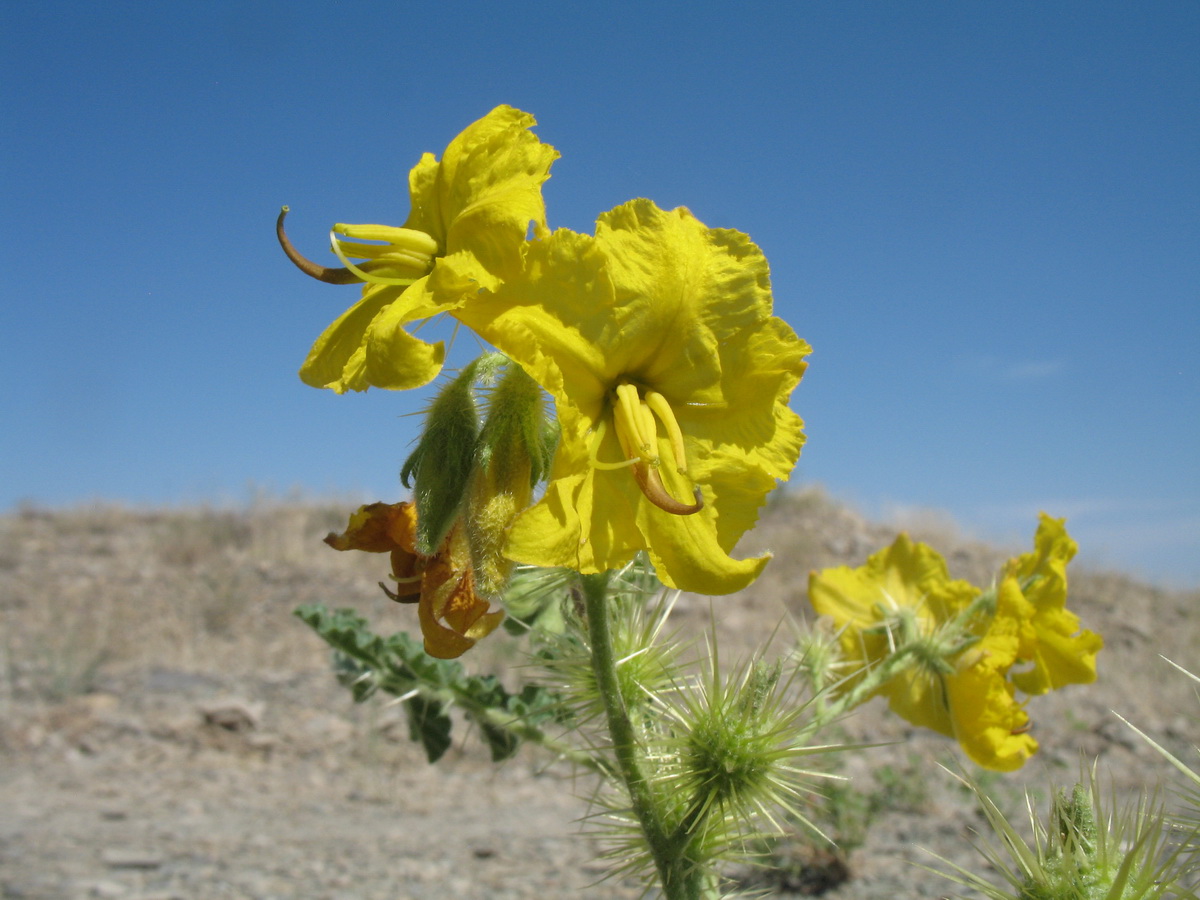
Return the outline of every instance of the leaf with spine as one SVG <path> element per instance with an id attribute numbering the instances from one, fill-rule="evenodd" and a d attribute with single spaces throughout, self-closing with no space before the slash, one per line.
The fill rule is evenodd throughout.
<path id="1" fill-rule="evenodd" d="M 424 653 L 422 642 L 403 632 L 384 638 L 374 633 L 366 620 L 351 609 L 330 610 L 319 604 L 301 606 L 295 613 L 335 650 L 335 671 L 340 682 L 350 690 L 356 702 L 363 702 L 379 690 L 403 698 L 412 740 L 421 742 L 430 763 L 437 761 L 450 746 L 452 721 L 447 712 L 457 706 L 467 718 L 478 726 L 495 762 L 513 756 L 523 739 L 538 740 L 544 737 L 539 726 L 551 721 L 561 721 L 565 712 L 560 696 L 540 685 L 525 685 L 519 693 L 510 693 L 494 675 L 467 675 L 460 662 L 436 659 Z"/>

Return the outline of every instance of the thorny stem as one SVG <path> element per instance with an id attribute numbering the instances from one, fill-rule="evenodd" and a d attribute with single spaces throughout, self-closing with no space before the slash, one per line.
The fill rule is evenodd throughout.
<path id="1" fill-rule="evenodd" d="M 585 606 L 593 668 L 597 686 L 604 705 L 618 771 L 630 797 L 632 811 L 640 825 L 655 863 L 665 898 L 669 900 L 700 900 L 703 870 L 686 857 L 685 848 L 675 835 L 669 834 L 660 806 L 657 802 L 646 774 L 644 754 L 620 689 L 608 613 L 608 583 L 611 572 L 594 575 L 580 575 L 580 579 Z"/>

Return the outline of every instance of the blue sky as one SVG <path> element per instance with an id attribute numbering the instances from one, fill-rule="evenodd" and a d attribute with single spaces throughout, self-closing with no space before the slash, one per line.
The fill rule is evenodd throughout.
<path id="1" fill-rule="evenodd" d="M 408 168 L 500 102 L 535 113 L 541 137 L 563 153 L 545 190 L 551 224 L 589 231 L 595 215 L 636 195 L 690 208 L 706 224 L 747 231 L 771 260 L 776 308 L 816 350 L 793 402 L 810 435 L 795 481 L 819 484 L 871 514 L 912 507 L 943 508 L 975 535 L 1028 541 L 1038 508 L 1066 516 L 1087 560 L 1175 584 L 1200 584 L 1200 5 L 1193 3 L 482 3 L 324 2 L 70 3 L 14 1 L 0 10 L 0 205 L 0 352 L 12 380 L 0 399 L 0 510 L 24 501 L 57 506 L 99 499 L 151 504 L 239 499 L 256 489 L 397 498 L 397 473 L 426 393 L 337 396 L 303 386 L 294 374 L 313 339 L 353 298 L 354 289 L 323 286 L 295 272 L 276 247 L 271 225 L 281 203 L 293 207 L 288 229 L 303 250 L 320 257 L 331 222 L 403 222 Z"/>

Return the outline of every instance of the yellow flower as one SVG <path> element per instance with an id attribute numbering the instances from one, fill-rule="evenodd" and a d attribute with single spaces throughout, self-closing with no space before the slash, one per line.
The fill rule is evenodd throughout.
<path id="1" fill-rule="evenodd" d="M 809 597 L 816 613 L 830 617 L 840 630 L 843 655 L 860 670 L 838 689 L 846 693 L 897 648 L 910 647 L 910 664 L 873 692 L 888 698 L 890 708 L 907 721 L 956 739 L 975 763 L 990 769 L 1005 771 L 1019 768 L 1038 746 L 1027 732 L 1029 720 L 1006 676 L 1017 658 L 1021 628 L 1028 608 L 1020 591 L 1011 585 L 1000 590 L 993 617 L 971 616 L 968 624 L 978 630 L 966 630 L 955 625 L 982 592 L 967 582 L 950 579 L 943 557 L 931 548 L 901 534 L 891 546 L 871 556 L 862 568 L 838 567 L 810 575 Z"/>
<path id="2" fill-rule="evenodd" d="M 1030 694 L 1042 694 L 1072 683 L 1090 683 L 1096 680 L 1096 655 L 1103 645 L 1101 636 L 1089 630 L 1080 630 L 1080 617 L 1065 608 L 1067 591 L 1066 567 L 1077 551 L 1077 545 L 1067 534 L 1063 519 L 1053 519 L 1042 512 L 1036 534 L 1034 551 L 1010 560 L 1006 568 L 1004 579 L 1017 585 L 1032 608 L 1020 650 L 1020 659 L 1033 661 L 1033 669 L 1013 674 L 1013 682 L 1023 691 Z"/>
<path id="3" fill-rule="evenodd" d="M 768 491 L 789 475 L 803 444 L 802 422 L 785 404 L 804 371 L 810 347 L 772 313 L 767 261 L 757 246 L 740 232 L 707 228 L 683 208 L 666 213 L 647 200 L 635 200 L 599 217 L 595 237 L 562 230 L 527 245 L 524 276 L 463 307 L 456 315 L 519 364 L 554 397 L 562 435 L 544 497 L 515 521 L 505 552 L 516 561 L 592 573 L 620 567 L 641 550 L 647 551 L 664 583 L 704 593 L 730 593 L 754 580 L 770 556 L 736 561 L 728 554 L 753 522 Z"/>
<path id="4" fill-rule="evenodd" d="M 944 558 L 929 546 L 911 541 L 906 534 L 900 534 L 891 546 L 872 555 L 863 566 L 853 569 L 844 566 L 811 573 L 809 588 L 810 601 L 816 613 L 829 617 L 841 631 L 841 648 L 845 660 L 864 669 L 884 659 L 895 647 L 887 626 L 897 624 L 901 615 L 907 616 L 921 634 L 930 635 L 965 608 L 980 594 L 979 590 L 966 582 L 950 579 Z"/>
<path id="5" fill-rule="evenodd" d="M 532 223 L 535 234 L 547 230 L 541 188 L 558 153 L 529 132 L 535 121 L 531 115 L 503 105 L 467 128 L 450 143 L 441 162 L 427 152 L 409 175 L 411 212 L 403 228 L 375 225 L 334 225 L 332 244 L 346 268 L 327 269 L 302 258 L 285 237 L 281 212 L 277 230 L 286 253 L 304 272 L 331 283 L 365 283 L 362 299 L 339 317 L 317 340 L 299 372 L 304 383 L 341 392 L 377 387 L 406 390 L 426 384 L 438 374 L 444 357 L 444 346 L 428 344 L 407 333 L 406 324 L 457 308 L 482 290 L 491 289 L 518 270 L 521 246 Z M 349 256 L 367 259 L 358 266 L 350 262 Z"/>
<path id="6" fill-rule="evenodd" d="M 1023 598 L 1010 586 L 1001 586 L 998 592 L 996 614 L 980 642 L 962 653 L 955 662 L 955 671 L 941 681 L 945 693 L 941 733 L 954 737 L 972 760 L 982 767 L 997 771 L 1014 771 L 1038 750 L 1038 743 L 1028 731 L 1032 725 L 1023 705 L 1015 699 L 1015 685 L 1007 678 L 1016 658 L 1023 613 Z"/>
<path id="7" fill-rule="evenodd" d="M 402 603 L 418 602 L 418 615 L 427 654 L 444 659 L 457 658 L 497 627 L 504 616 L 503 611 L 489 611 L 489 602 L 476 594 L 473 571 L 469 559 L 469 549 L 459 526 L 454 527 L 434 556 L 428 557 L 416 552 L 416 510 L 413 504 L 406 502 L 398 504 L 375 503 L 361 507 L 351 517 L 345 533 L 327 535 L 325 542 L 338 550 L 358 550 L 390 553 L 395 590 L 384 589 L 392 599 Z"/>

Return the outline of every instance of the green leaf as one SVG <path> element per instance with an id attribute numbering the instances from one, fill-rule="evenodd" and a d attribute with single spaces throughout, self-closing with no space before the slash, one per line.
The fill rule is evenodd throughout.
<path id="1" fill-rule="evenodd" d="M 492 762 L 500 762 L 513 756 L 519 747 L 520 739 L 509 730 L 483 721 L 480 725 L 481 734 L 490 749 Z"/>
<path id="2" fill-rule="evenodd" d="M 513 756 L 523 739 L 541 739 L 540 725 L 552 720 L 565 721 L 565 707 L 558 694 L 540 685 L 525 685 L 517 695 L 509 692 L 495 675 L 468 675 L 458 661 L 434 659 L 424 652 L 422 641 L 404 632 L 384 638 L 373 633 L 367 621 L 350 608 L 331 611 L 317 603 L 296 609 L 296 614 L 334 648 L 334 669 L 340 683 L 349 689 L 356 702 L 362 702 L 380 691 L 403 698 L 411 739 L 422 744 L 429 762 L 436 762 L 451 745 L 452 720 L 449 713 L 455 705 L 476 725 L 495 762 Z"/>
<path id="3" fill-rule="evenodd" d="M 418 694 L 404 703 L 408 719 L 410 739 L 420 742 L 424 747 L 428 762 L 435 763 L 451 745 L 451 735 L 452 721 L 446 713 L 444 704 L 434 700 L 427 699 Z"/>

